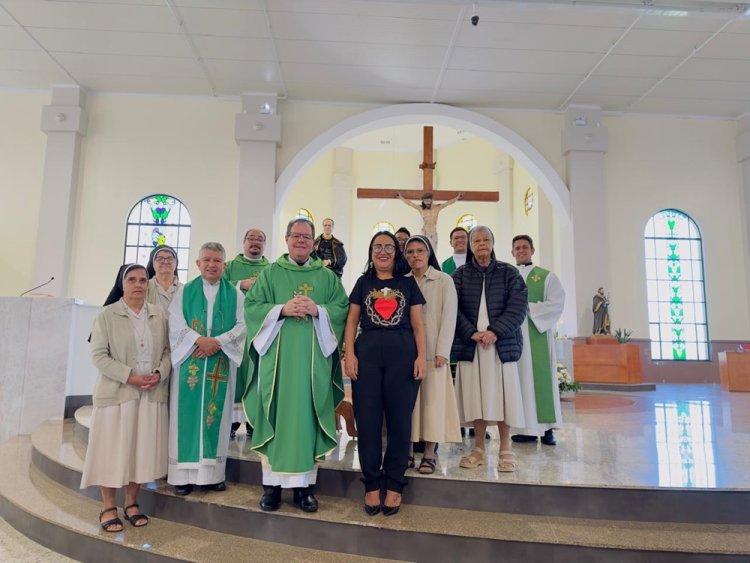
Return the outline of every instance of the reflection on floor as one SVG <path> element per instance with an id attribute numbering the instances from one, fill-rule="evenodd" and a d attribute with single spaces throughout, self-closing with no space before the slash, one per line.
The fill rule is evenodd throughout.
<path id="1" fill-rule="evenodd" d="M 537 443 L 513 445 L 518 457 L 518 470 L 514 473 L 498 473 L 496 466 L 498 449 L 497 428 L 492 428 L 487 465 L 471 470 L 458 468 L 459 458 L 470 451 L 472 445 L 467 437 L 462 444 L 440 444 L 437 470 L 433 476 L 422 476 L 412 470 L 410 475 L 428 478 L 447 477 L 453 479 L 572 485 L 745 489 L 750 488 L 750 472 L 746 471 L 750 461 L 750 394 L 730 393 L 715 385 L 689 385 L 659 384 L 656 391 L 640 393 L 579 393 L 573 401 L 563 401 L 563 427 L 556 432 L 558 446 L 550 447 Z M 326 466 L 359 471 L 356 442 L 343 430 L 340 435 L 338 447 L 325 462 Z M 257 459 L 244 436 L 240 435 L 231 445 L 230 456 Z"/>

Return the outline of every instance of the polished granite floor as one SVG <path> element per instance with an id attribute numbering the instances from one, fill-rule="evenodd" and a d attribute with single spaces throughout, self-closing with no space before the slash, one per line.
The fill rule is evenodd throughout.
<path id="1" fill-rule="evenodd" d="M 461 444 L 442 444 L 439 449 L 437 472 L 432 476 L 424 477 L 411 470 L 410 475 L 428 478 L 443 478 L 576 486 L 647 487 L 750 489 L 750 473 L 746 469 L 750 463 L 750 393 L 730 393 L 717 385 L 659 384 L 654 392 L 623 393 L 580 392 L 571 400 L 563 401 L 563 427 L 556 432 L 559 445 L 552 447 L 539 444 L 514 444 L 518 459 L 518 470 L 514 473 L 499 473 L 496 468 L 498 444 L 496 428 L 491 429 L 492 439 L 489 443 L 488 464 L 472 470 L 458 468 L 458 460 L 472 449 L 468 438 Z M 344 469 L 358 470 L 357 443 L 342 429 L 337 450 L 330 455 L 323 465 Z M 255 460 L 257 455 L 249 449 L 249 443 L 241 433 L 230 447 L 230 455 Z"/>

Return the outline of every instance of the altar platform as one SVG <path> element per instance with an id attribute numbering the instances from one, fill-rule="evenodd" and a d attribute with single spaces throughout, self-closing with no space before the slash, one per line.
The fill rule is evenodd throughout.
<path id="1" fill-rule="evenodd" d="M 296 510 L 288 498 L 277 513 L 262 513 L 256 505 L 261 494 L 259 461 L 242 434 L 231 443 L 226 492 L 199 492 L 177 498 L 163 481 L 151 484 L 141 494 L 142 509 L 153 518 L 146 528 L 136 530 L 128 525 L 122 534 L 106 534 L 97 527 L 99 505 L 97 489 L 78 490 L 87 434 L 86 408 L 78 411 L 77 420 L 44 423 L 35 432 L 0 445 L 0 514 L 24 534 L 56 551 L 79 560 L 148 561 L 252 561 L 357 561 L 361 560 L 458 561 L 583 561 L 714 562 L 750 560 L 750 477 L 750 395 L 731 393 L 716 385 L 659 385 L 655 391 L 634 393 L 586 392 L 563 404 L 564 427 L 557 431 L 558 445 L 515 444 L 519 469 L 512 474 L 497 473 L 497 433 L 489 443 L 488 464 L 470 471 L 458 468 L 458 459 L 472 448 L 470 443 L 440 446 L 437 473 L 427 477 L 410 470 L 411 480 L 399 515 L 368 517 L 363 513 L 355 441 L 342 430 L 338 447 L 321 466 L 318 488 L 320 512 L 310 515 Z"/>

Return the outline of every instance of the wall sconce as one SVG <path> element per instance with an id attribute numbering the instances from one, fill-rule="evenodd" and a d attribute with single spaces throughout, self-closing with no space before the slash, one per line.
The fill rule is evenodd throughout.
<path id="1" fill-rule="evenodd" d="M 260 105 L 258 110 L 260 114 L 264 115 L 268 115 L 272 114 L 273 107 L 267 102 Z"/>

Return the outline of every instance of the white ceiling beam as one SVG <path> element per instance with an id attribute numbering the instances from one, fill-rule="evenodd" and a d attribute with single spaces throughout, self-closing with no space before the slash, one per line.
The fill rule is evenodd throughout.
<path id="1" fill-rule="evenodd" d="M 286 100 L 288 95 L 287 88 L 279 57 L 274 34 L 267 5 L 267 0 L 262 0 L 262 6 L 266 25 L 269 36 L 271 47 L 273 60 L 278 76 L 278 81 L 281 86 L 281 93 L 278 95 L 278 99 Z"/>
<path id="2" fill-rule="evenodd" d="M 71 82 L 76 85 L 81 86 L 81 85 L 61 63 L 28 31 L 2 3 L 0 3 L 0 11 L 6 14 L 9 19 L 13 21 L 17 28 L 33 42 L 38 47 L 40 51 L 45 54 L 61 72 L 66 75 Z"/>
<path id="3" fill-rule="evenodd" d="M 463 6 L 460 10 L 455 22 L 453 31 L 448 45 L 445 52 L 441 66 L 433 90 L 430 100 L 430 103 L 435 103 L 437 99 L 440 88 L 454 51 L 458 36 L 466 16 L 467 6 Z"/>
<path id="4" fill-rule="evenodd" d="M 172 0 L 165 0 L 166 5 L 167 5 L 177 22 L 181 35 L 185 40 L 195 59 L 202 71 L 205 78 L 208 83 L 212 96 L 216 96 L 216 89 L 205 62 L 188 31 L 177 7 Z"/>
<path id="5" fill-rule="evenodd" d="M 643 16 L 640 13 L 622 34 L 618 38 L 616 41 L 612 42 L 611 46 L 584 77 L 579 83 L 560 105 L 558 109 L 561 111 L 565 111 L 569 102 L 585 83 L 627 35 Z"/>
<path id="6" fill-rule="evenodd" d="M 712 41 L 730 25 L 743 17 L 743 15 L 741 14 L 732 18 L 727 21 L 707 39 L 699 45 L 693 47 L 693 51 L 642 94 L 627 106 L 627 110 L 631 110 L 635 106 L 647 97 L 661 84 L 667 80 L 680 68 L 696 55 L 702 49 Z"/>

